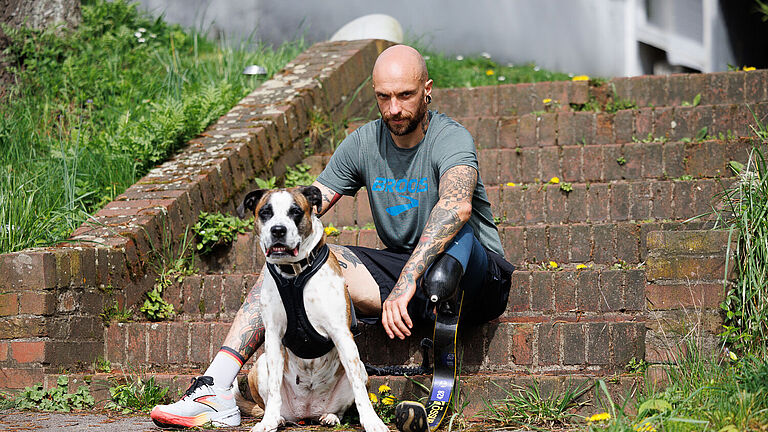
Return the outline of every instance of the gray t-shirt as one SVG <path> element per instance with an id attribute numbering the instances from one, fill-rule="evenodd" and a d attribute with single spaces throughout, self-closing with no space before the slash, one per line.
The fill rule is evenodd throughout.
<path id="1" fill-rule="evenodd" d="M 382 241 L 388 248 L 412 251 L 417 244 L 431 211 L 439 200 L 439 179 L 446 171 L 454 166 L 465 165 L 478 170 L 477 156 L 472 136 L 464 127 L 446 115 L 430 111 L 431 118 L 426 136 L 415 148 L 405 149 L 396 146 L 384 122 L 380 119 L 370 122 L 351 133 L 334 152 L 327 167 L 317 178 L 318 182 L 343 195 L 353 195 L 362 187 L 366 187 L 377 232 Z M 479 176 L 472 200 L 472 212 L 469 223 L 479 241 L 487 248 L 503 256 L 503 248 L 494 222 L 484 186 Z"/>

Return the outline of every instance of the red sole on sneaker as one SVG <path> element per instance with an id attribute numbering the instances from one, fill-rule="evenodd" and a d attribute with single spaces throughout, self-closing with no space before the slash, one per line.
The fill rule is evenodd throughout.
<path id="1" fill-rule="evenodd" d="M 188 417 L 175 415 L 155 409 L 149 414 L 155 424 L 159 427 L 164 428 L 177 428 L 201 426 L 209 421 L 209 415 L 202 413 L 196 416 Z"/>

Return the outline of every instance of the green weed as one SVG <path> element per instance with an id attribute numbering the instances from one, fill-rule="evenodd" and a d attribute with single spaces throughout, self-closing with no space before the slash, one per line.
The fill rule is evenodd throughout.
<path id="1" fill-rule="evenodd" d="M 494 382 L 494 384 L 506 393 L 506 397 L 500 401 L 484 401 L 484 408 L 479 415 L 483 418 L 506 426 L 539 427 L 549 427 L 565 425 L 576 418 L 575 411 L 586 403 L 577 400 L 592 387 L 587 381 L 576 386 L 570 385 L 560 392 L 554 392 L 547 395 L 542 392 L 537 381 L 525 386 L 514 385 L 511 389 L 503 388 Z"/>
<path id="2" fill-rule="evenodd" d="M 276 186 L 276 178 L 277 177 L 273 176 L 265 180 L 260 178 L 255 178 L 255 182 L 257 187 L 261 189 L 274 189 Z"/>
<path id="3" fill-rule="evenodd" d="M 68 393 L 68 389 L 69 379 L 65 376 L 60 376 L 57 380 L 57 385 L 49 389 L 44 389 L 42 384 L 36 384 L 35 386 L 27 387 L 13 398 L 13 405 L 16 409 L 25 410 L 55 411 L 60 412 L 69 412 L 75 410 L 82 410 L 92 407 L 95 401 L 86 386 L 79 386 L 75 393 Z"/>
<path id="4" fill-rule="evenodd" d="M 156 405 L 166 403 L 171 400 L 166 396 L 169 389 L 167 386 L 161 386 L 156 383 L 154 377 L 144 380 L 140 377 L 130 377 L 130 382 L 120 384 L 116 383 L 109 389 L 111 397 L 111 401 L 106 404 L 105 408 L 126 413 L 141 412 L 148 413 Z"/>
<path id="5" fill-rule="evenodd" d="M 309 172 L 311 168 L 310 166 L 303 163 L 299 163 L 293 167 L 286 167 L 285 180 L 284 178 L 285 186 L 289 188 L 302 185 L 305 186 L 309 186 L 315 181 L 316 177 Z"/>
<path id="6" fill-rule="evenodd" d="M 108 326 L 114 322 L 127 322 L 131 320 L 132 312 L 129 307 L 121 308 L 117 300 L 114 300 L 113 303 L 106 303 L 103 311 L 99 315 L 104 325 Z"/>
<path id="7" fill-rule="evenodd" d="M 220 213 L 211 213 L 201 212 L 198 217 L 198 222 L 191 228 L 196 235 L 197 241 L 196 250 L 201 254 L 209 254 L 218 246 L 231 244 L 239 234 L 243 234 L 253 230 L 254 217 L 244 220 L 234 216 L 227 215 Z"/>
<path id="8" fill-rule="evenodd" d="M 259 64 L 267 68 L 270 76 L 303 49 L 303 41 L 289 43 L 275 49 L 245 42 L 234 48 L 209 42 L 203 35 L 142 15 L 135 5 L 122 1 L 87 0 L 82 2 L 82 22 L 77 30 L 61 34 L 50 31 L 4 29 L 11 42 L 5 57 L 16 79 L 0 103 L 0 211 L 0 253 L 64 241 L 91 214 L 120 193 L 222 114 L 260 83 L 260 79 L 242 75 L 245 65 Z"/>

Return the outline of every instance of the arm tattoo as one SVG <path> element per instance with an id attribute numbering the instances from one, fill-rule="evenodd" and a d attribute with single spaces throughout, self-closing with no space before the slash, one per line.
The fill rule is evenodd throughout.
<path id="1" fill-rule="evenodd" d="M 238 332 L 237 336 L 239 340 L 237 346 L 230 346 L 234 349 L 246 359 L 250 358 L 264 341 L 264 326 L 260 311 L 260 296 L 263 279 L 263 275 L 259 275 L 257 281 L 248 294 L 244 302 L 233 321 L 232 328 Z"/>
<path id="2" fill-rule="evenodd" d="M 348 248 L 340 245 L 328 244 L 328 245 L 337 257 L 341 257 L 344 261 L 339 260 L 339 264 L 346 269 L 346 262 L 350 263 L 355 267 L 363 264 L 361 260 Z"/>
<path id="3" fill-rule="evenodd" d="M 401 277 L 388 298 L 393 299 L 400 297 L 406 290 L 405 284 L 414 284 L 424 273 L 428 267 L 432 264 L 469 218 L 466 208 L 467 203 L 471 207 L 471 201 L 477 181 L 477 171 L 472 167 L 460 165 L 450 169 L 441 177 L 439 189 L 441 198 L 432 210 L 418 243 L 402 272 Z"/>

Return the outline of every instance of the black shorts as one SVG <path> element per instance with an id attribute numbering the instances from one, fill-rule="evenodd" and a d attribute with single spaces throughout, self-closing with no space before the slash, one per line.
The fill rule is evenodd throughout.
<path id="1" fill-rule="evenodd" d="M 514 267 L 497 254 L 486 249 L 488 257 L 488 267 L 485 278 L 475 289 L 467 289 L 464 295 L 461 316 L 459 322 L 461 326 L 482 324 L 496 318 L 502 314 L 506 308 L 511 282 L 511 277 Z M 382 250 L 356 246 L 344 246 L 351 250 L 363 263 L 378 285 L 382 304 L 390 294 L 410 256 L 410 252 L 403 252 L 386 249 Z M 422 289 L 417 288 L 415 295 L 408 304 L 408 314 L 415 323 L 425 324 L 434 322 L 434 316 L 429 307 L 429 303 Z M 358 314 L 358 320 L 370 324 L 377 323 L 381 317 L 365 317 Z"/>

